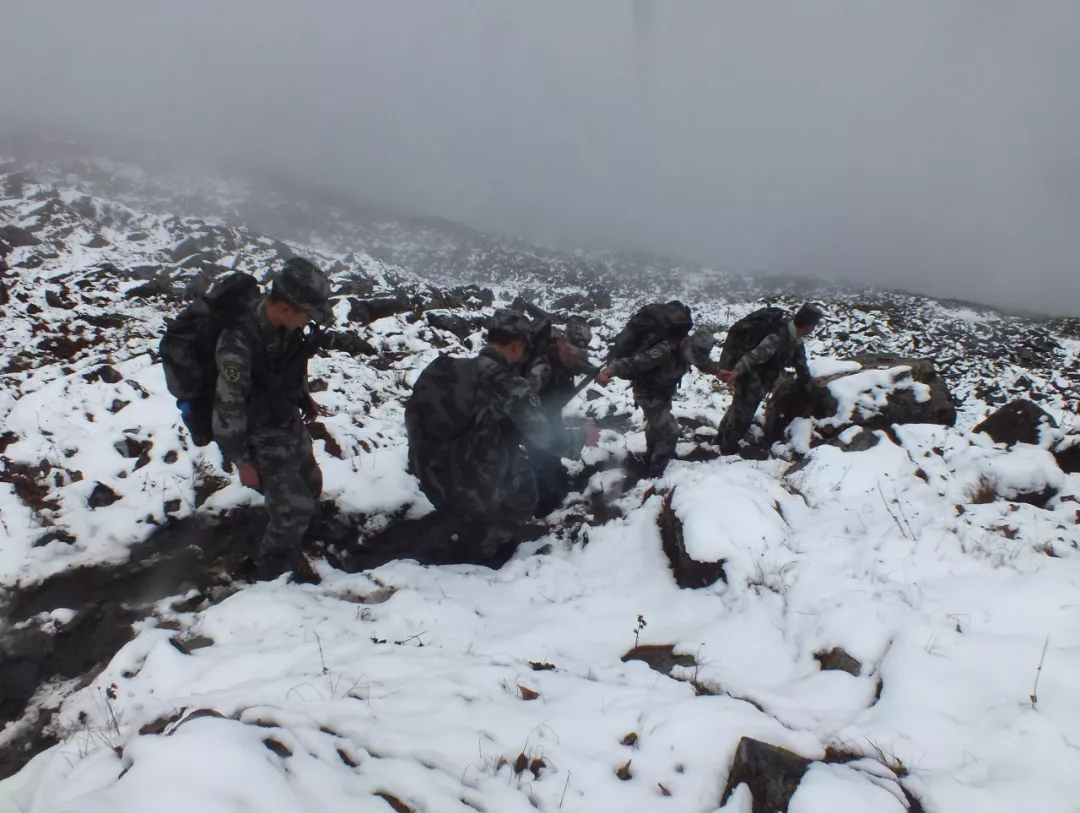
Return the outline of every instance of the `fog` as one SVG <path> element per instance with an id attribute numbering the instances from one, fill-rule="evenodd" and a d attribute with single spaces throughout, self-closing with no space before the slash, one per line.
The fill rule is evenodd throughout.
<path id="1" fill-rule="evenodd" d="M 5 0 L 0 25 L 0 112 L 152 141 L 172 149 L 273 168 L 403 212 L 435 215 L 553 245 L 647 250 L 744 272 L 764 271 L 849 279 L 1021 307 L 1080 313 L 1080 3 L 1074 0 L 296 0 Z"/>

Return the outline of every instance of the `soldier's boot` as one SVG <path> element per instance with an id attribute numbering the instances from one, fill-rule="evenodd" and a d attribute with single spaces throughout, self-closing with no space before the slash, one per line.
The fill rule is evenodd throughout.
<path id="1" fill-rule="evenodd" d="M 321 583 L 321 578 L 311 565 L 307 558 L 299 548 L 272 548 L 262 545 L 252 559 L 255 579 L 259 581 L 271 581 L 286 572 L 291 572 L 291 581 L 296 583 L 317 584 Z"/>

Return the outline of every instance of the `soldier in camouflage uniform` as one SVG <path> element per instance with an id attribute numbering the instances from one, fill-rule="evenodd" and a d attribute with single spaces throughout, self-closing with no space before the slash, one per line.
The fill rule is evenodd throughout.
<path id="1" fill-rule="evenodd" d="M 677 443 L 681 435 L 681 428 L 671 411 L 672 401 L 682 379 L 692 364 L 704 373 L 715 374 L 719 369 L 718 364 L 710 359 L 709 354 L 714 343 L 709 331 L 698 329 L 690 336 L 679 341 L 669 340 L 658 343 L 635 355 L 616 360 L 604 368 L 597 377 L 597 384 L 605 385 L 614 377 L 632 379 L 635 402 L 644 412 L 646 443 L 645 472 L 655 475 L 660 475 L 675 456 Z"/>
<path id="2" fill-rule="evenodd" d="M 536 483 L 523 443 L 559 456 L 577 457 L 584 445 L 594 445 L 598 434 L 593 426 L 570 429 L 552 424 L 546 418 L 537 392 L 521 374 L 518 366 L 524 358 L 530 321 L 519 312 L 500 308 L 490 319 L 486 346 L 475 359 L 457 359 L 458 366 L 445 365 L 447 380 L 437 382 L 439 391 L 459 393 L 474 402 L 455 406 L 457 412 L 469 414 L 466 433 L 450 440 L 434 441 L 424 434 L 425 411 L 432 405 L 422 403 L 406 409 L 410 466 L 430 500 L 452 525 L 457 518 L 478 525 L 476 551 L 483 558 L 489 557 L 533 516 L 537 501 Z M 450 378 L 455 375 L 470 375 L 468 387 Z"/>
<path id="3" fill-rule="evenodd" d="M 565 427 L 562 411 L 575 395 L 575 376 L 582 374 L 595 375 L 596 371 L 590 363 L 588 351 L 593 332 L 582 318 L 570 318 L 561 331 L 556 332 L 553 342 L 539 354 L 527 362 L 523 371 L 524 376 L 539 394 L 542 407 L 550 425 L 555 428 Z M 538 495 L 536 516 L 546 516 L 560 504 L 571 488 L 569 477 L 559 457 L 539 448 L 529 448 L 529 459 L 536 479 Z"/>
<path id="4" fill-rule="evenodd" d="M 804 386 L 811 380 L 803 341 L 805 336 L 813 332 L 822 317 L 822 311 L 808 302 L 779 330 L 769 334 L 754 348 L 737 359 L 722 355 L 719 364 L 721 368 L 716 374 L 723 382 L 734 385 L 733 401 L 720 423 L 718 440 L 722 454 L 739 454 L 745 457 L 764 458 L 766 454 L 741 445 L 751 426 L 759 405 L 766 395 L 771 392 L 781 372 L 789 365 L 794 365 L 798 382 Z"/>
<path id="5" fill-rule="evenodd" d="M 322 489 L 322 473 L 314 457 L 311 439 L 304 422 L 314 420 L 318 413 L 307 387 L 307 362 L 316 347 L 304 327 L 330 322 L 330 283 L 325 273 L 306 260 L 294 257 L 274 279 L 270 293 L 233 327 L 223 329 L 216 350 L 218 377 L 213 416 L 213 435 L 226 457 L 238 467 L 242 484 L 263 493 L 269 522 L 254 561 L 259 571 L 292 569 L 295 580 L 318 580 L 300 549 L 302 538 L 317 510 Z"/>

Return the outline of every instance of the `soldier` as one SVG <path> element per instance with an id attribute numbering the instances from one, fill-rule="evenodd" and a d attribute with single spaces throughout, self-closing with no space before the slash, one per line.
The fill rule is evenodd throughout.
<path id="1" fill-rule="evenodd" d="M 223 330 L 217 342 L 216 357 L 218 376 L 213 412 L 213 435 L 225 456 L 237 466 L 242 484 L 263 493 L 269 522 L 253 561 L 261 576 L 291 568 L 295 581 L 319 581 L 301 551 L 302 538 L 318 508 L 323 476 L 314 456 L 311 439 L 305 424 L 314 421 L 319 412 L 307 388 L 307 365 L 315 344 L 305 326 L 330 322 L 330 284 L 326 274 L 306 259 L 292 258 L 274 278 L 269 295 L 250 308 L 235 325 Z"/>
<path id="2" fill-rule="evenodd" d="M 717 378 L 734 387 L 732 404 L 720 422 L 718 439 L 722 455 L 739 454 L 745 457 L 763 459 L 767 453 L 741 445 L 751 426 L 758 407 L 765 396 L 770 392 L 786 366 L 794 365 L 799 384 L 804 386 L 811 381 L 803 339 L 816 328 L 824 314 L 814 305 L 806 302 L 793 317 L 776 309 L 762 309 L 751 314 L 732 327 L 728 336 L 739 335 L 749 337 L 749 344 L 733 341 L 726 344 L 721 356 Z M 757 325 L 763 325 L 767 334 L 762 338 L 753 332 Z M 775 311 L 777 324 L 768 324 Z"/>
<path id="3" fill-rule="evenodd" d="M 649 308 L 655 309 L 651 318 L 642 325 L 654 322 L 664 329 L 644 327 L 638 329 L 645 338 L 644 348 L 609 363 L 597 376 L 596 382 L 605 387 L 613 377 L 632 379 L 635 402 L 644 412 L 646 442 L 645 473 L 658 477 L 674 457 L 681 430 L 671 411 L 672 401 L 682 378 L 692 365 L 706 373 L 716 373 L 720 367 L 708 357 L 713 343 L 708 331 L 696 331 L 692 337 L 686 336 L 692 325 L 689 308 L 677 302 L 645 307 L 638 314 L 646 314 Z M 635 316 L 626 330 L 630 330 L 639 316 Z M 642 341 L 631 341 L 629 345 L 641 345 Z"/>
<path id="4" fill-rule="evenodd" d="M 492 557 L 534 513 L 537 502 L 536 481 L 521 443 L 561 456 L 576 457 L 584 445 L 595 445 L 599 433 L 592 425 L 573 429 L 551 425 L 545 416 L 536 390 L 520 374 L 518 368 L 526 352 L 531 323 L 522 313 L 499 308 L 490 319 L 486 347 L 474 358 L 460 360 L 440 355 L 418 378 L 406 408 L 410 469 L 417 476 L 425 494 L 452 525 L 456 519 L 476 525 L 476 551 L 484 560 Z"/>
<path id="5" fill-rule="evenodd" d="M 562 411 L 576 393 L 574 377 L 580 374 L 595 375 L 596 371 L 590 363 L 588 352 L 592 337 L 591 329 L 582 318 L 571 317 L 561 331 L 555 332 L 554 341 L 550 342 L 525 363 L 523 374 L 538 392 L 545 415 L 553 428 L 565 428 Z M 537 482 L 538 500 L 535 516 L 545 516 L 558 507 L 569 492 L 571 486 L 568 475 L 559 457 L 540 448 L 529 448 L 529 458 Z"/>

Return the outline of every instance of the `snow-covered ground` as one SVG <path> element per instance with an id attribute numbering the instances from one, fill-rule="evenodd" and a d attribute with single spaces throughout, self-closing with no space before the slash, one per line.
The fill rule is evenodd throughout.
<path id="1" fill-rule="evenodd" d="M 1048 449 L 1061 433 L 1046 432 L 1042 446 L 1001 447 L 969 431 L 990 408 L 974 391 L 986 383 L 975 366 L 952 384 L 965 398 L 956 428 L 903 425 L 866 452 L 819 445 L 803 460 L 675 462 L 662 477 L 621 492 L 617 468 L 594 473 L 584 494 L 550 519 L 551 534 L 523 546 L 503 569 L 392 562 L 369 572 L 347 575 L 319 562 L 322 585 L 255 584 L 189 613 L 167 599 L 87 687 L 45 686 L 35 706 L 56 710 L 52 725 L 60 741 L 0 785 L 1 813 L 383 811 L 579 811 L 712 813 L 718 810 L 739 739 L 753 737 L 816 760 L 842 752 L 847 764 L 814 762 L 789 805 L 789 813 L 893 813 L 919 802 L 929 813 L 1068 813 L 1080 800 L 1080 701 L 1073 687 L 1080 663 L 1080 475 L 1062 473 Z M 215 451 L 187 448 L 152 349 L 168 306 L 157 300 L 125 300 L 126 280 L 83 289 L 98 300 L 70 309 L 48 305 L 44 293 L 85 280 L 102 257 L 63 252 L 34 269 L 18 267 L 36 249 L 20 248 L 7 257 L 17 286 L 42 312 L 30 316 L 16 297 L 2 311 L 5 361 L 35 344 L 45 326 L 72 326 L 87 315 L 124 315 L 127 334 L 99 327 L 86 351 L 4 374 L 0 403 L 5 464 L 35 467 L 40 500 L 32 506 L 10 481 L 0 482 L 0 586 L 30 585 L 77 565 L 119 560 L 168 520 L 260 501 L 233 478 L 196 508 L 197 478 L 227 476 Z M 405 467 L 400 405 L 412 380 L 442 345 L 462 354 L 479 345 L 479 332 L 464 340 L 401 314 L 359 328 L 387 363 L 335 353 L 311 364 L 339 456 L 317 441 L 328 499 L 377 523 L 404 510 L 415 517 L 430 509 Z M 625 432 L 608 431 L 586 462 L 616 461 L 645 447 L 641 424 L 623 381 L 601 397 L 581 397 L 568 412 L 605 417 L 633 414 Z M 680 590 L 662 548 L 658 519 L 667 498 L 682 527 L 687 551 L 701 561 L 725 560 L 726 583 Z M 730 397 L 713 379 L 694 373 L 685 379 L 674 413 L 691 424 L 715 425 Z M 1053 372 L 1009 367 L 1009 381 L 1026 374 L 1052 417 L 1069 427 L 1069 394 L 1055 393 Z M 666 675 L 624 655 L 636 645 L 672 645 L 683 662 Z M 700 321 L 728 325 L 755 302 L 692 301 Z M 810 346 L 818 375 L 849 369 L 827 331 Z M 635 302 L 620 299 L 599 317 L 595 359 Z M 595 494 L 606 494 L 615 519 L 591 524 L 571 520 Z M 836 311 L 830 330 L 857 335 L 871 321 L 863 311 Z M 838 647 L 856 659 L 855 673 L 823 667 L 815 656 Z M 61 631 L 75 614 L 60 603 L 30 622 Z M 1007 499 L 1049 487 L 1057 491 L 1041 509 Z M 924 311 L 969 323 L 982 317 L 926 303 Z M 744 787 L 722 809 L 750 813 L 750 797 Z M 852 375 L 833 392 L 851 404 L 868 391 L 850 392 Z M 3 211 L 9 222 L 32 225 L 32 210 Z M 1065 367 L 1077 359 L 1077 344 L 1061 340 Z M 888 349 L 903 350 L 910 337 L 894 328 Z M 869 392 L 889 389 L 888 372 L 873 375 Z M 0 749 L 20 733 L 14 723 L 0 734 Z M 156 252 L 178 237 L 166 228 Z M 180 651 L 173 639 L 200 643 Z"/>

